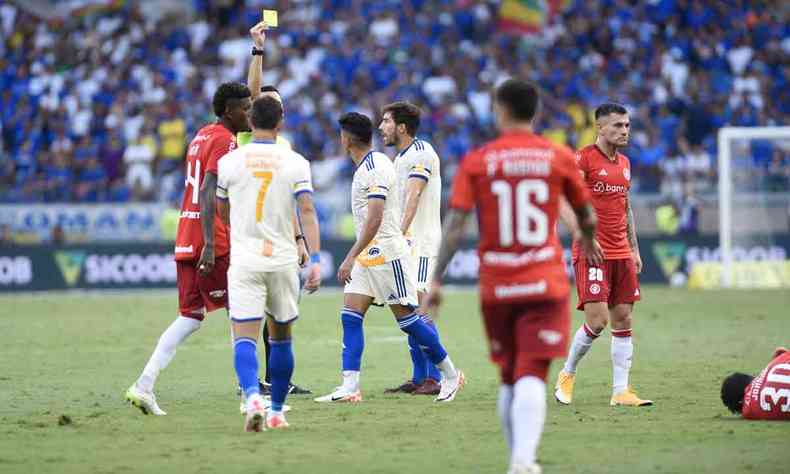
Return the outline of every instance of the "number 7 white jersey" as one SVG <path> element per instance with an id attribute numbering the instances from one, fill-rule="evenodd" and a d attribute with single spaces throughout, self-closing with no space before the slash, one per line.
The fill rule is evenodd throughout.
<path id="1" fill-rule="evenodd" d="M 259 271 L 276 271 L 294 267 L 298 262 L 293 223 L 295 208 L 295 197 L 304 192 L 313 192 L 309 163 L 305 158 L 285 146 L 267 142 L 252 142 L 226 155 L 219 163 L 217 198 L 228 199 L 230 204 L 231 253 L 231 265 L 244 267 Z"/>
<path id="2" fill-rule="evenodd" d="M 438 251 L 441 240 L 441 186 L 440 159 L 431 145 L 423 140 L 416 139 L 405 149 L 396 155 L 394 162 L 398 178 L 398 191 L 402 209 L 401 218 L 405 212 L 408 184 L 409 180 L 414 178 L 425 180 L 426 184 L 419 201 L 416 213 L 408 231 L 408 236 L 414 240 L 417 256 L 434 257 L 438 255 Z"/>

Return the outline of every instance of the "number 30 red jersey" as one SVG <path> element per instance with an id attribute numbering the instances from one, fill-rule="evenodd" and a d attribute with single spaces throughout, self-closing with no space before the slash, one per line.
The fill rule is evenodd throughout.
<path id="1" fill-rule="evenodd" d="M 782 352 L 776 356 L 760 374 L 749 384 L 745 390 L 742 411 L 742 416 L 747 419 L 786 420 L 790 421 L 790 352 Z"/>
<path id="2" fill-rule="evenodd" d="M 199 258 L 204 244 L 200 219 L 199 193 L 206 171 L 217 174 L 217 164 L 220 158 L 237 147 L 235 137 L 223 124 L 215 123 L 202 127 L 188 146 L 186 161 L 186 181 L 175 245 L 175 260 L 193 260 Z M 219 257 L 229 253 L 229 246 L 228 229 L 215 214 L 215 256 Z"/>
<path id="3" fill-rule="evenodd" d="M 528 302 L 558 300 L 568 296 L 569 287 L 564 265 L 562 248 L 556 230 L 560 196 L 565 196 L 574 208 L 589 203 L 589 197 L 570 151 L 532 133 L 526 132 L 510 132 L 468 154 L 464 159 L 455 177 L 450 202 L 451 207 L 465 211 L 477 210 L 480 237 L 478 251 L 480 262 L 479 281 L 482 301 L 491 303 Z"/>

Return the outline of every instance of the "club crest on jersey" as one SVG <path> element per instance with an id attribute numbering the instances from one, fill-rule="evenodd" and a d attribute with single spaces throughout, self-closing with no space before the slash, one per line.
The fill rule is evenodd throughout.
<path id="1" fill-rule="evenodd" d="M 627 181 L 630 181 L 630 172 L 629 168 L 624 168 L 623 171 L 623 175 Z"/>
<path id="2" fill-rule="evenodd" d="M 561 342 L 562 336 L 560 332 L 546 329 L 543 329 L 538 332 L 538 338 L 548 345 L 555 345 Z"/>
<path id="3" fill-rule="evenodd" d="M 594 295 L 598 295 L 600 293 L 601 289 L 601 287 L 596 283 L 592 283 L 594 284 L 591 284 L 589 289 L 590 293 Z"/>
<path id="4" fill-rule="evenodd" d="M 380 249 L 379 249 L 376 247 L 371 247 L 368 251 L 367 253 L 369 257 L 375 257 L 381 254 Z"/>

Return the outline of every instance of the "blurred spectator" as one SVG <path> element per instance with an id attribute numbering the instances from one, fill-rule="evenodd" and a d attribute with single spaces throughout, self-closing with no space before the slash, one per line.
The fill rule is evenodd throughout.
<path id="1" fill-rule="evenodd" d="M 103 200 L 106 195 L 108 181 L 106 172 L 95 156 L 89 158 L 79 174 L 76 190 L 76 197 L 79 202 L 94 203 Z"/>
<path id="2" fill-rule="evenodd" d="M 161 145 L 160 151 L 161 159 L 157 172 L 158 175 L 165 174 L 174 171 L 182 165 L 187 140 L 186 133 L 186 126 L 185 122 L 179 115 L 179 109 L 174 102 L 168 108 L 168 117 L 160 122 L 158 128 L 159 141 Z"/>
<path id="3" fill-rule="evenodd" d="M 155 150 L 151 148 L 150 141 L 144 137 L 140 137 L 129 145 L 126 149 L 124 153 L 123 159 L 126 166 L 126 179 L 127 185 L 132 191 L 134 197 L 139 200 L 143 200 L 150 196 L 153 186 L 153 164 L 155 157 Z"/>
<path id="4" fill-rule="evenodd" d="M 683 199 L 680 205 L 680 232 L 689 236 L 695 236 L 699 234 L 700 202 L 696 197 L 694 191 L 694 187 L 690 184 L 687 188 Z"/>

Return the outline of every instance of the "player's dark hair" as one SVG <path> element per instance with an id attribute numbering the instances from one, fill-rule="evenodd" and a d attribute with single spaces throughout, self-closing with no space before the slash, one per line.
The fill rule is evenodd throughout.
<path id="1" fill-rule="evenodd" d="M 270 92 L 275 92 L 280 95 L 281 95 L 280 91 L 273 85 L 265 85 L 261 87 L 260 91 L 261 93 Z"/>
<path id="2" fill-rule="evenodd" d="M 350 112 L 341 116 L 338 122 L 342 130 L 349 134 L 357 141 L 365 145 L 370 145 L 372 141 L 373 129 L 373 124 L 369 117 L 363 114 L 355 112 Z"/>
<path id="3" fill-rule="evenodd" d="M 420 119 L 421 111 L 419 107 L 409 102 L 403 101 L 398 101 L 385 106 L 382 113 L 390 113 L 393 120 L 396 125 L 402 124 L 405 125 L 407 133 L 413 137 L 415 136 L 420 124 Z"/>
<path id="4" fill-rule="evenodd" d="M 233 102 L 250 97 L 251 95 L 249 88 L 244 84 L 237 82 L 227 82 L 220 85 L 215 92 L 212 103 L 214 113 L 217 117 L 221 117 L 226 112 L 227 108 L 234 106 Z"/>
<path id="5" fill-rule="evenodd" d="M 495 99 L 499 104 L 507 109 L 511 117 L 517 121 L 528 122 L 534 119 L 540 106 L 540 99 L 538 87 L 534 84 L 528 81 L 516 79 L 508 79 L 499 86 L 495 92 Z"/>
<path id="6" fill-rule="evenodd" d="M 615 103 L 604 103 L 595 109 L 594 115 L 596 120 L 600 118 L 605 117 L 612 114 L 624 115 L 628 113 L 626 108 L 622 105 Z"/>
<path id="7" fill-rule="evenodd" d="M 255 100 L 252 105 L 252 109 L 250 119 L 252 127 L 256 129 L 267 130 L 274 130 L 283 117 L 283 107 L 281 101 L 269 96 L 263 96 Z"/>
<path id="8" fill-rule="evenodd" d="M 754 377 L 747 374 L 736 372 L 725 378 L 721 387 L 721 398 L 723 403 L 731 412 L 740 414 L 743 406 L 744 392 L 746 388 L 752 381 Z"/>

